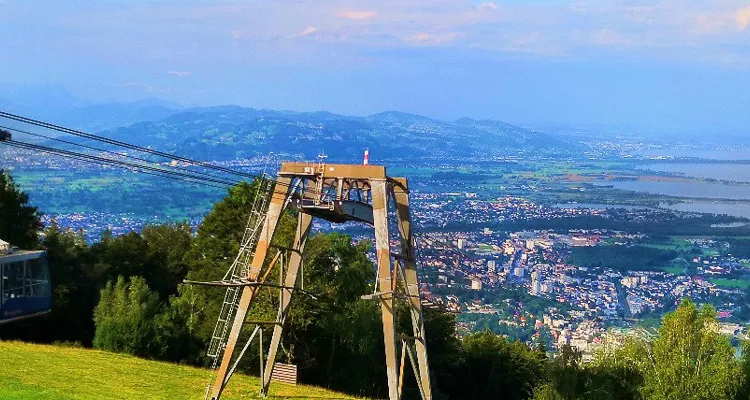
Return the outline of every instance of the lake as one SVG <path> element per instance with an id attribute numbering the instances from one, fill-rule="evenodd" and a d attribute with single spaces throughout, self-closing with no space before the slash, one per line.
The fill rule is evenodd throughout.
<path id="1" fill-rule="evenodd" d="M 674 204 L 660 204 L 660 207 L 678 211 L 718 214 L 724 214 L 737 217 L 746 218 L 750 218 L 750 203 L 709 202 L 690 202 Z"/>
<path id="2" fill-rule="evenodd" d="M 654 164 L 646 164 L 642 168 L 655 171 L 680 174 L 690 177 L 742 182 L 750 182 L 750 165 L 726 163 L 658 163 Z"/>
<path id="3" fill-rule="evenodd" d="M 718 214 L 724 214 L 737 217 L 750 218 L 750 187 L 744 186 L 739 186 L 717 183 L 683 182 L 626 181 L 594 182 L 597 186 L 611 186 L 617 189 L 671 196 L 675 197 L 694 198 L 698 200 L 675 204 L 662 203 L 659 207 L 679 211 Z M 722 201 L 719 199 L 744 200 L 748 202 L 736 202 Z"/>
<path id="4" fill-rule="evenodd" d="M 588 203 L 558 203 L 553 206 L 557 208 L 578 209 L 595 209 L 599 210 L 614 209 L 624 209 L 628 210 L 645 209 L 653 209 L 655 208 L 644 206 L 627 205 L 619 204 L 610 204 Z"/>
<path id="5" fill-rule="evenodd" d="M 593 182 L 598 186 L 610 186 L 616 189 L 678 197 L 714 199 L 750 200 L 750 186 L 737 186 L 718 183 L 686 182 L 670 182 L 640 181 L 628 180 L 626 181 L 607 181 Z"/>
<path id="6" fill-rule="evenodd" d="M 709 160 L 750 160 L 750 148 L 746 147 L 737 147 L 739 148 L 723 149 L 682 148 L 649 149 L 639 152 L 641 155 L 651 157 L 684 157 L 697 158 Z"/>
<path id="7" fill-rule="evenodd" d="M 716 214 L 723 214 L 743 218 L 750 218 L 750 203 L 738 203 L 715 201 L 696 201 L 676 204 L 661 203 L 658 207 L 677 211 Z M 613 209 L 620 209 L 633 210 L 644 209 L 653 210 L 658 209 L 653 207 L 628 205 L 587 203 L 561 203 L 553 205 L 554 207 L 572 209 L 594 209 L 598 210 Z M 737 222 L 724 227 L 744 226 L 747 223 Z"/>

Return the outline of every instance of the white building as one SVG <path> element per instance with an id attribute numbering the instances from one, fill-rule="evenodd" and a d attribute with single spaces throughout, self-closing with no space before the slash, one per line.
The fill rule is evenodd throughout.
<path id="1" fill-rule="evenodd" d="M 538 296 L 541 292 L 541 273 L 538 271 L 533 271 L 531 274 L 531 283 L 530 294 L 536 296 Z"/>
<path id="2" fill-rule="evenodd" d="M 11 252 L 11 248 L 10 244 L 0 239 L 0 254 L 8 254 Z"/>
<path id="3" fill-rule="evenodd" d="M 496 261 L 494 260 L 488 260 L 487 263 L 487 268 L 488 274 L 493 275 L 495 274 L 496 270 Z"/>

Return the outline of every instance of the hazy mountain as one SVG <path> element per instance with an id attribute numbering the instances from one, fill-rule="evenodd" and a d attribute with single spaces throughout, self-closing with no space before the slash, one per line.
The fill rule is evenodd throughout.
<path id="1" fill-rule="evenodd" d="M 25 116 L 36 118 L 46 117 L 52 114 L 58 114 L 63 111 L 86 106 L 91 105 L 90 102 L 77 98 L 68 92 L 65 88 L 54 85 L 0 85 L 0 109 L 10 112 L 17 113 L 21 113 Z"/>
<path id="2" fill-rule="evenodd" d="M 533 131 L 497 121 L 478 121 L 465 118 L 454 122 L 439 121 L 421 116 L 391 111 L 364 117 L 343 116 L 326 112 L 302 113 L 287 111 L 260 110 L 235 106 L 191 109 L 157 121 L 143 122 L 104 133 L 120 140 L 204 159 L 226 159 L 257 156 L 271 152 L 285 156 L 311 159 L 324 152 L 333 159 L 352 160 L 361 158 L 362 151 L 367 147 L 377 159 L 450 158 L 512 156 L 539 157 L 580 155 L 585 148 L 577 143 L 566 141 L 552 135 Z"/>
<path id="3" fill-rule="evenodd" d="M 396 111 L 388 111 L 364 117 L 346 116 L 323 111 L 308 113 L 266 110 L 228 106 L 187 109 L 156 99 L 150 99 L 127 103 L 94 104 L 78 98 L 60 86 L 0 86 L 0 109 L 72 128 L 95 133 L 102 132 L 120 140 L 204 159 L 229 159 L 262 155 L 272 152 L 290 158 L 296 157 L 310 159 L 325 152 L 331 159 L 359 160 L 365 148 L 369 148 L 375 159 L 431 158 L 436 159 L 476 157 L 484 159 L 503 156 L 546 157 L 582 154 L 584 147 L 573 139 L 542 133 L 497 121 L 464 119 L 448 122 Z"/>
<path id="4" fill-rule="evenodd" d="M 158 101 L 146 100 L 130 103 L 115 103 L 94 105 L 72 109 L 67 111 L 55 119 L 61 121 L 59 124 L 81 130 L 97 132 L 129 125 L 139 122 L 161 120 L 182 111 L 181 110 L 160 105 Z"/>
<path id="5" fill-rule="evenodd" d="M 125 126 L 138 122 L 160 120 L 181 111 L 181 106 L 156 99 L 149 99 L 128 103 L 96 104 L 76 97 L 62 87 L 54 85 L 0 85 L 0 110 L 17 114 L 76 129 L 93 132 Z"/>

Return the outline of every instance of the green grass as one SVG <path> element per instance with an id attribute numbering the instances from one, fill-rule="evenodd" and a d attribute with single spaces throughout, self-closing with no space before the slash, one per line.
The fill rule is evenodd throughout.
<path id="1" fill-rule="evenodd" d="M 671 237 L 668 243 L 644 243 L 640 244 L 641 246 L 664 250 L 686 251 L 691 249 L 694 246 L 689 242 L 687 240 L 675 237 Z"/>
<path id="2" fill-rule="evenodd" d="M 672 266 L 668 267 L 662 267 L 658 268 L 668 273 L 675 275 L 683 275 L 685 271 L 685 268 L 681 267 Z"/>
<path id="3" fill-rule="evenodd" d="M 738 280 L 722 278 L 708 278 L 709 282 L 721 287 L 730 288 L 737 288 L 744 289 L 750 287 L 750 280 Z"/>
<path id="4" fill-rule="evenodd" d="M 146 360 L 126 355 L 87 349 L 0 341 L 0 400 L 38 400 L 45 399 L 68 400 L 143 399 L 203 399 L 206 385 L 213 376 L 208 370 L 173 364 Z M 269 399 L 351 399 L 352 397 L 310 386 L 294 386 L 273 382 L 270 389 Z M 259 398 L 259 378 L 237 374 L 230 381 L 222 397 L 227 400 Z"/>
<path id="5" fill-rule="evenodd" d="M 639 246 L 663 250 L 679 250 L 679 246 L 677 246 L 669 244 L 642 244 Z"/>

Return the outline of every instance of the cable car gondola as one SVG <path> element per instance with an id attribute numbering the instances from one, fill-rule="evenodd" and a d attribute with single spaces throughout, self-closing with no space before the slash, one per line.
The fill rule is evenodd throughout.
<path id="1" fill-rule="evenodd" d="M 0 325 L 18 320 L 46 314 L 51 310 L 52 302 L 46 251 L 31 251 L 15 250 L 8 244 L 0 239 Z"/>

